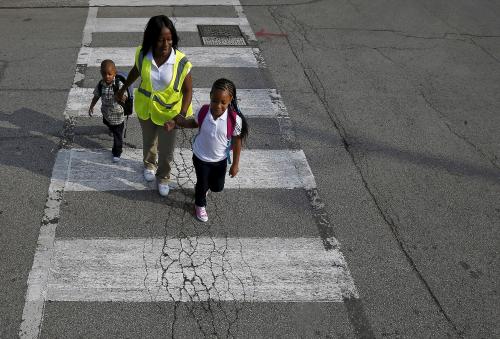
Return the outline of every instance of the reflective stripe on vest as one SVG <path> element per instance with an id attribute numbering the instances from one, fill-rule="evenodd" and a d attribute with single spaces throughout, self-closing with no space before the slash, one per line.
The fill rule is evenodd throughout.
<path id="1" fill-rule="evenodd" d="M 174 91 L 179 92 L 179 88 L 178 90 L 180 78 L 183 71 L 188 61 L 187 57 L 184 56 L 179 62 L 175 79 L 174 86 L 173 84 Z"/>
<path id="2" fill-rule="evenodd" d="M 173 87 L 176 92 L 180 91 L 179 90 L 179 84 L 181 75 L 184 69 L 184 68 L 188 62 L 188 60 L 186 56 L 184 56 L 179 62 L 176 75 L 175 78 L 174 86 Z M 142 70 L 142 66 L 144 57 L 144 53 L 141 51 L 139 55 L 138 66 L 139 71 Z"/>
<path id="3" fill-rule="evenodd" d="M 141 87 L 138 88 L 138 92 L 139 92 L 145 95 L 145 96 L 149 97 L 151 96 L 151 92 L 148 91 Z M 142 85 L 142 82 L 141 83 Z"/>
<path id="4" fill-rule="evenodd" d="M 168 109 L 170 109 L 176 105 L 178 101 L 175 102 L 171 104 L 164 103 L 159 97 L 155 95 L 153 99 L 155 101 L 162 105 L 164 107 Z"/>
<path id="5" fill-rule="evenodd" d="M 154 96 L 153 100 L 154 100 L 163 106 L 168 109 L 170 109 L 178 102 L 175 102 L 171 104 L 167 104 L 162 101 L 159 97 L 155 96 Z M 140 88 L 139 86 L 138 91 L 148 97 L 151 97 L 152 93 L 149 91 L 148 91 L 141 87 Z"/>

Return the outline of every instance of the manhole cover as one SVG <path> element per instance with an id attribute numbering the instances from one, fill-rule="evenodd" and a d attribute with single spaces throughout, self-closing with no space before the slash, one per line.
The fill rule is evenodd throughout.
<path id="1" fill-rule="evenodd" d="M 232 46 L 245 46 L 246 42 L 238 25 L 198 25 L 198 29 L 204 45 L 217 46 L 231 45 Z"/>

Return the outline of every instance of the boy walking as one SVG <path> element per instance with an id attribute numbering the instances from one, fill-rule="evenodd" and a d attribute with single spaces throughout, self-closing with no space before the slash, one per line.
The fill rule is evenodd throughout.
<path id="1" fill-rule="evenodd" d="M 102 60 L 100 71 L 102 78 L 96 86 L 93 93 L 94 96 L 90 105 L 89 112 L 89 116 L 92 116 L 94 107 L 98 100 L 101 99 L 101 110 L 103 118 L 103 123 L 108 127 L 110 132 L 113 136 L 113 146 L 112 148 L 113 162 L 119 162 L 122 153 L 123 141 L 124 122 L 125 118 L 124 113 L 124 109 L 122 105 L 115 100 L 115 92 L 124 85 L 119 79 L 115 79 L 117 71 L 114 63 L 111 59 Z"/>

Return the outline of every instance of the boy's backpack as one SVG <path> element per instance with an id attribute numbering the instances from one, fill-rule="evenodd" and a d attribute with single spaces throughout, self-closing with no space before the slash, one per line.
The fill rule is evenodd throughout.
<path id="1" fill-rule="evenodd" d="M 119 103 L 124 109 L 124 115 L 128 118 L 133 112 L 133 88 L 132 90 L 131 87 L 126 88 L 127 92 L 127 97 L 124 103 L 120 102 Z M 127 74 L 123 72 L 118 72 L 115 77 L 115 79 L 113 85 L 113 90 L 115 94 L 119 89 L 119 80 L 123 84 L 126 82 Z M 102 82 L 99 82 L 99 92 L 101 96 L 102 94 Z"/>
<path id="2" fill-rule="evenodd" d="M 230 151 L 233 147 L 232 142 L 232 138 L 234 130 L 236 124 L 236 120 L 237 112 L 235 111 L 229 105 L 228 109 L 227 130 L 227 137 L 228 141 L 227 148 L 227 152 L 226 150 L 227 155 L 228 163 L 231 163 L 230 155 Z M 198 121 L 199 129 L 201 129 L 202 124 L 209 110 L 210 105 L 206 104 L 201 107 L 198 116 Z"/>

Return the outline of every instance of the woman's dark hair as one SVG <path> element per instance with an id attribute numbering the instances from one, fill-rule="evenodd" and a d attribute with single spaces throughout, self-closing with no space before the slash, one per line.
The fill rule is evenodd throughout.
<path id="1" fill-rule="evenodd" d="M 142 46 L 142 50 L 144 54 L 148 53 L 154 47 L 158 40 L 161 33 L 162 28 L 165 27 L 169 29 L 172 35 L 172 41 L 173 39 L 172 48 L 177 49 L 179 38 L 177 32 L 173 23 L 167 16 L 163 15 L 158 15 L 150 18 L 147 24 L 144 32 Z"/>
<path id="2" fill-rule="evenodd" d="M 248 131 L 249 127 L 246 119 L 243 115 L 238 106 L 237 102 L 237 98 L 236 87 L 232 81 L 224 78 L 219 78 L 221 79 L 216 80 L 213 85 L 210 94 L 211 94 L 216 90 L 227 90 L 232 97 L 232 102 L 231 100 L 230 106 L 237 114 L 241 118 L 242 122 L 242 127 L 240 136 L 244 141 L 248 135 Z"/>

